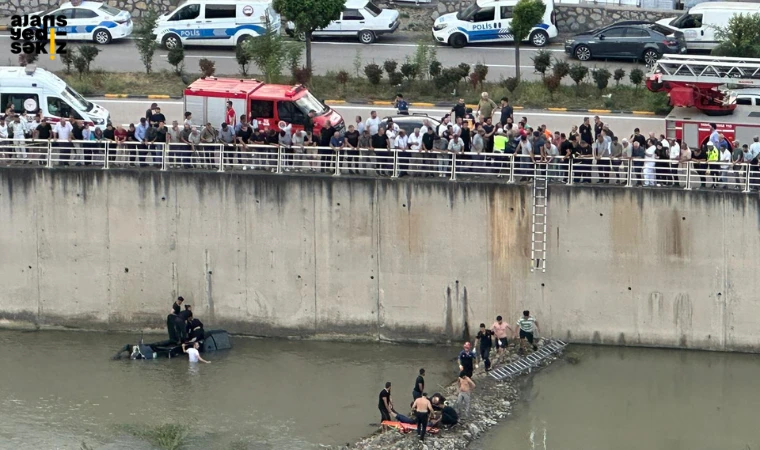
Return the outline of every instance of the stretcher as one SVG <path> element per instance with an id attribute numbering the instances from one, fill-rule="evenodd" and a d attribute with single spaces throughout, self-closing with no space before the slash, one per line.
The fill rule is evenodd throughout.
<path id="1" fill-rule="evenodd" d="M 417 430 L 417 426 L 414 424 L 408 424 L 396 421 L 382 421 L 381 425 L 388 428 L 394 428 L 405 434 Z M 440 429 L 427 426 L 427 433 L 435 435 L 439 433 Z"/>

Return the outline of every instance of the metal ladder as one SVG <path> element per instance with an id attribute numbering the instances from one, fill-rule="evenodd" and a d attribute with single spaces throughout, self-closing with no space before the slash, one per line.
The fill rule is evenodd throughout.
<path id="1" fill-rule="evenodd" d="M 548 209 L 547 201 L 548 181 L 547 164 L 536 164 L 536 170 L 533 182 L 532 232 L 531 251 L 531 273 L 538 269 L 544 272 L 546 271 L 547 219 Z"/>
<path id="2" fill-rule="evenodd" d="M 664 55 L 652 68 L 649 77 L 659 77 L 660 81 L 668 81 L 690 83 L 734 84 L 731 80 L 742 80 L 736 84 L 740 84 L 744 87 L 760 86 L 760 59 L 683 55 Z"/>
<path id="3" fill-rule="evenodd" d="M 551 340 L 546 343 L 538 350 L 525 357 L 498 368 L 490 370 L 489 374 L 493 378 L 499 381 L 517 376 L 525 372 L 530 372 L 533 368 L 538 366 L 540 362 L 552 355 L 561 352 L 568 344 L 560 340 Z"/>

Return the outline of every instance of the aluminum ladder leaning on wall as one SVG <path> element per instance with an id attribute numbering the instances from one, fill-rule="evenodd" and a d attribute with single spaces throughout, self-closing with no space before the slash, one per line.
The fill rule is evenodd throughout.
<path id="1" fill-rule="evenodd" d="M 532 233 L 531 246 L 531 273 L 537 270 L 546 271 L 547 228 L 547 221 L 548 207 L 547 203 L 548 185 L 548 164 L 542 163 L 537 163 L 535 167 L 536 172 L 533 181 Z"/>
<path id="2" fill-rule="evenodd" d="M 568 344 L 560 340 L 549 340 L 544 343 L 541 348 L 525 357 L 498 368 L 490 370 L 489 374 L 493 378 L 499 381 L 517 376 L 527 371 L 528 372 L 533 368 L 538 366 L 540 362 L 552 355 L 561 352 Z"/>

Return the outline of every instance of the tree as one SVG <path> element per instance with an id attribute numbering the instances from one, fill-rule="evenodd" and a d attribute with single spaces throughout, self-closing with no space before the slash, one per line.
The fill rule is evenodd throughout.
<path id="1" fill-rule="evenodd" d="M 312 69 L 312 49 L 311 47 L 312 35 L 315 30 L 326 27 L 334 20 L 338 20 L 344 8 L 345 0 L 273 0 L 273 8 L 275 11 L 294 23 L 296 33 L 303 34 L 305 38 L 306 58 L 306 67 L 310 72 Z"/>
<path id="2" fill-rule="evenodd" d="M 616 83 L 616 87 L 619 86 L 621 80 L 625 77 L 626 72 L 623 68 L 619 68 L 614 71 L 614 76 L 613 76 Z"/>
<path id="3" fill-rule="evenodd" d="M 201 58 L 199 61 L 199 66 L 201 73 L 203 77 L 212 77 L 215 73 L 215 62 L 206 58 Z"/>
<path id="4" fill-rule="evenodd" d="M 715 29 L 715 34 L 719 44 L 712 52 L 713 55 L 729 57 L 760 58 L 760 14 L 741 14 L 734 15 L 729 19 L 727 27 L 723 27 Z"/>
<path id="5" fill-rule="evenodd" d="M 364 72 L 368 80 L 372 85 L 376 85 L 380 84 L 383 72 L 381 68 L 376 64 L 372 63 L 365 66 L 364 68 Z"/>
<path id="6" fill-rule="evenodd" d="M 249 69 L 252 59 L 250 52 L 248 50 L 247 45 L 237 45 L 235 49 L 235 57 L 240 69 L 240 74 L 244 77 L 248 77 L 249 73 Z"/>
<path id="7" fill-rule="evenodd" d="M 419 72 L 419 66 L 415 63 L 403 63 L 400 70 L 404 77 L 411 81 L 415 79 Z"/>
<path id="8" fill-rule="evenodd" d="M 398 63 L 394 60 L 387 60 L 383 63 L 383 67 L 385 71 L 389 76 L 395 72 L 398 66 Z"/>
<path id="9" fill-rule="evenodd" d="M 181 76 L 184 69 L 184 50 L 182 46 L 177 46 L 169 50 L 167 57 L 169 64 L 173 66 L 176 75 Z M 236 49 L 236 56 L 237 54 L 237 48 L 242 46 L 238 46 Z"/>
<path id="10" fill-rule="evenodd" d="M 488 66 L 484 64 L 480 63 L 476 64 L 474 68 L 474 72 L 477 76 L 478 80 L 480 84 L 481 90 L 483 90 L 483 84 L 486 80 L 488 72 Z"/>
<path id="11" fill-rule="evenodd" d="M 297 66 L 297 63 L 300 59 L 300 54 L 296 55 L 291 54 L 291 48 L 297 48 L 300 52 L 301 46 L 288 42 L 283 39 L 280 33 L 276 31 L 268 25 L 265 32 L 259 36 L 250 39 L 240 44 L 250 56 L 251 61 L 255 64 L 264 76 L 265 83 L 275 83 L 281 74 L 286 62 L 291 59 L 291 66 Z"/>
<path id="12" fill-rule="evenodd" d="M 589 69 L 584 65 L 580 63 L 576 63 L 571 66 L 569 73 L 569 75 L 576 85 L 576 95 L 578 95 L 580 91 L 580 84 L 588 75 Z"/>
<path id="13" fill-rule="evenodd" d="M 513 16 L 510 25 L 510 32 L 513 36 L 515 44 L 515 55 L 516 77 L 519 84 L 520 76 L 520 46 L 523 40 L 528 38 L 533 28 L 538 24 L 542 22 L 546 7 L 544 3 L 540 0 L 519 0 L 513 10 Z"/>
<path id="14" fill-rule="evenodd" d="M 608 69 L 604 68 L 601 68 L 593 70 L 592 77 L 597 87 L 601 93 L 608 85 L 609 79 L 612 75 Z"/>
<path id="15" fill-rule="evenodd" d="M 136 46 L 142 62 L 144 65 L 147 73 L 151 73 L 152 69 L 152 63 L 154 55 L 158 45 L 154 31 L 158 19 L 160 15 L 156 9 L 151 7 L 143 14 L 140 21 L 136 25 L 133 30 L 133 35 L 136 40 Z"/>
<path id="16" fill-rule="evenodd" d="M 553 100 L 553 96 L 555 92 L 559 89 L 561 82 L 561 78 L 557 74 L 553 74 L 549 76 L 542 79 L 545 86 L 550 93 L 550 99 Z"/>
<path id="17" fill-rule="evenodd" d="M 634 68 L 636 69 L 632 69 L 629 75 L 629 79 L 634 86 L 635 86 L 637 90 L 642 83 L 643 83 L 645 75 L 643 71 L 638 68 Z"/>
<path id="18" fill-rule="evenodd" d="M 552 68 L 553 74 L 561 80 L 570 73 L 570 66 L 568 62 L 564 60 L 555 60 L 554 64 Z"/>
<path id="19" fill-rule="evenodd" d="M 78 47 L 78 57 L 83 59 L 84 68 L 84 72 L 90 72 L 90 68 L 91 64 L 98 55 L 100 53 L 100 49 L 94 45 L 88 44 L 84 44 Z"/>

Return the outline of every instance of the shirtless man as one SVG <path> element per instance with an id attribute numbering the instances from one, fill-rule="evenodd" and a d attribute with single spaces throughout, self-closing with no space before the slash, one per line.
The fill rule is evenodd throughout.
<path id="1" fill-rule="evenodd" d="M 494 322 L 492 326 L 492 330 L 494 334 L 495 339 L 495 345 L 498 353 L 502 353 L 504 349 L 508 344 L 508 338 L 507 330 L 509 330 L 510 335 L 515 333 L 508 323 L 504 322 L 502 316 L 500 315 L 496 317 L 496 322 Z"/>
<path id="2" fill-rule="evenodd" d="M 421 397 L 415 400 L 412 406 L 414 412 L 417 420 L 417 433 L 419 436 L 421 441 L 423 441 L 427 430 L 429 416 L 433 411 L 432 405 L 427 397 L 427 393 L 423 393 Z"/>
<path id="3" fill-rule="evenodd" d="M 470 379 L 464 371 L 461 371 L 458 380 L 458 385 L 459 393 L 457 399 L 457 406 L 461 415 L 465 419 L 469 417 L 469 412 L 471 400 L 471 393 L 475 386 L 474 382 Z"/>

